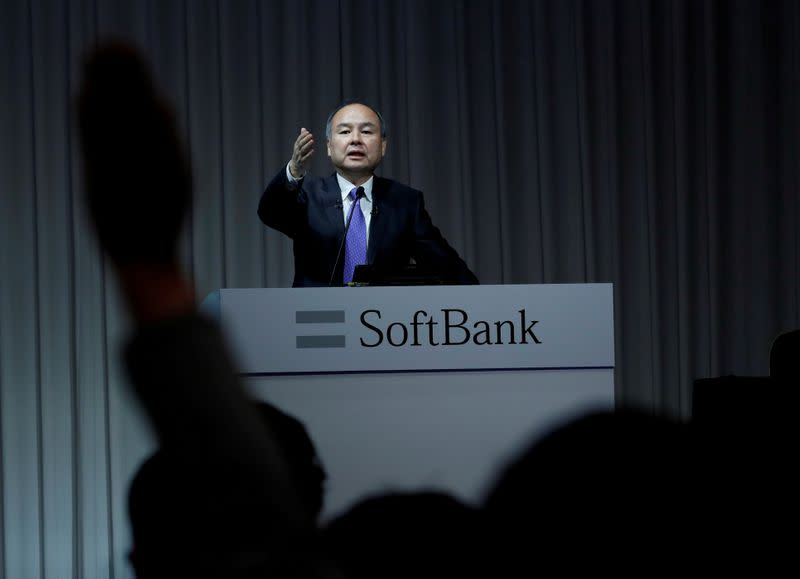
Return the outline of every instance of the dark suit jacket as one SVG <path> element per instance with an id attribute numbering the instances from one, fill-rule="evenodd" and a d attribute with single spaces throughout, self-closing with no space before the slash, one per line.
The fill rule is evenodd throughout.
<path id="1" fill-rule="evenodd" d="M 282 232 L 293 239 L 295 266 L 294 287 L 317 286 L 328 286 L 345 230 L 341 201 L 341 191 L 335 174 L 325 178 L 307 176 L 298 184 L 289 183 L 284 167 L 268 185 L 260 200 L 258 214 L 263 223 Z M 422 192 L 390 180 L 375 176 L 373 184 L 373 213 L 371 218 L 367 256 L 367 263 L 385 270 L 400 270 L 413 259 L 419 266 L 440 276 L 448 283 L 475 284 L 479 281 L 433 224 L 424 204 Z M 333 277 L 333 285 L 341 285 L 343 280 L 343 258 L 340 259 Z"/>

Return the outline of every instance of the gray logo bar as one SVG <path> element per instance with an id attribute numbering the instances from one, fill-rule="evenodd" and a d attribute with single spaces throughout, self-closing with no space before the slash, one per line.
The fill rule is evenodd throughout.
<path id="1" fill-rule="evenodd" d="M 317 336 L 296 336 L 296 348 L 300 349 L 313 348 L 346 348 L 345 335 L 321 335 Z"/>
<path id="2" fill-rule="evenodd" d="M 317 323 L 345 323 L 345 310 L 321 310 L 319 311 L 296 311 L 296 323 L 300 324 Z"/>
<path id="3" fill-rule="evenodd" d="M 306 311 L 296 311 L 296 324 L 343 324 L 345 321 L 345 310 L 308 310 Z M 296 337 L 296 348 L 300 349 L 323 348 L 346 348 L 345 335 L 300 335 Z"/>

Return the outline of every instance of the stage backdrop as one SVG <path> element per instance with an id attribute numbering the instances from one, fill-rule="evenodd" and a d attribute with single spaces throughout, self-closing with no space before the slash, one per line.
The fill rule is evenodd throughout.
<path id="1" fill-rule="evenodd" d="M 81 206 L 82 174 L 72 111 L 82 56 L 95 40 L 117 34 L 138 44 L 151 61 L 158 80 L 174 101 L 191 154 L 196 178 L 196 201 L 183 240 L 183 257 L 200 296 L 219 287 L 278 287 L 290 284 L 292 266 L 290 242 L 259 224 L 255 211 L 262 187 L 286 162 L 301 125 L 317 135 L 316 173 L 330 172 L 323 146 L 324 121 L 331 106 L 344 97 L 360 97 L 375 102 L 389 122 L 388 156 L 380 172 L 424 190 L 432 217 L 484 283 L 613 282 L 615 289 L 617 389 L 619 403 L 677 416 L 688 415 L 692 379 L 723 374 L 766 374 L 769 344 L 778 331 L 799 326 L 800 280 L 800 121 L 800 3 L 791 1 L 605 1 L 249 0 L 4 0 L 0 6 L 0 412 L 1 449 L 0 578 L 129 577 L 125 555 L 129 542 L 124 500 L 130 473 L 152 444 L 134 402 L 127 395 L 117 358 L 126 327 L 109 270 L 98 255 Z"/>

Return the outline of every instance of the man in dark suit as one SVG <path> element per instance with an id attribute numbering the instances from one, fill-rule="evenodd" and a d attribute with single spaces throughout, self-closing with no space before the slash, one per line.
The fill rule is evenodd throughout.
<path id="1" fill-rule="evenodd" d="M 373 175 L 386 151 L 386 132 L 384 120 L 377 111 L 359 102 L 348 102 L 332 112 L 326 125 L 327 153 L 337 172 L 325 179 L 307 175 L 309 161 L 314 152 L 314 136 L 303 127 L 295 142 L 291 160 L 268 185 L 260 200 L 258 214 L 263 223 L 288 235 L 294 242 L 295 272 L 293 287 L 340 285 L 351 281 L 355 266 L 367 263 L 385 272 L 401 271 L 413 260 L 422 269 L 446 283 L 475 284 L 478 280 L 433 224 L 424 204 L 422 192 L 388 179 Z M 348 221 L 350 225 L 346 241 L 344 235 Z"/>

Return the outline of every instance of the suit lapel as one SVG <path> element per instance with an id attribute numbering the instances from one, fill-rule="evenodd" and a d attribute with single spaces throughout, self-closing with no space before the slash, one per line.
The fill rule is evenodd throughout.
<path id="1" fill-rule="evenodd" d="M 382 241 L 386 239 L 386 227 L 389 222 L 388 216 L 384 213 L 389 209 L 385 203 L 386 181 L 375 176 L 373 180 L 372 201 L 373 210 L 370 220 L 369 235 L 369 239 L 367 251 L 367 264 L 373 264 L 377 254 L 381 247 Z"/>
<path id="2" fill-rule="evenodd" d="M 323 184 L 325 199 L 325 211 L 331 227 L 333 231 L 337 232 L 340 239 L 344 232 L 344 225 L 341 192 L 335 172 L 334 174 L 324 179 Z"/>

